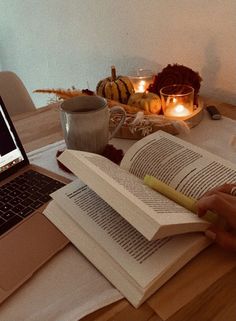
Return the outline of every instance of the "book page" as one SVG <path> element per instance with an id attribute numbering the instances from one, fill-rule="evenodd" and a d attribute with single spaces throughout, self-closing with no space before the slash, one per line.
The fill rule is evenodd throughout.
<path id="1" fill-rule="evenodd" d="M 224 183 L 236 183 L 236 166 L 228 161 L 182 140 L 177 137 L 173 136 L 162 131 L 158 131 L 135 143 L 127 152 L 120 166 L 143 180 L 145 174 L 153 176 L 169 185 L 178 191 L 186 195 L 197 199 L 208 190 Z"/>
<path id="2" fill-rule="evenodd" d="M 142 234 L 150 240 L 154 238 L 160 238 L 171 235 L 176 234 L 198 231 L 206 229 L 209 223 L 199 218 L 191 212 L 148 187 L 141 180 L 102 156 L 90 153 L 68 150 L 66 150 L 59 158 L 70 170 L 93 190 Z"/>
<path id="3" fill-rule="evenodd" d="M 209 244 L 205 237 L 197 233 L 161 239 L 162 240 L 149 241 L 112 208 L 84 183 L 77 180 L 59 190 L 53 193 L 52 197 L 61 208 L 80 226 L 116 261 L 118 257 L 119 259 L 117 263 L 143 288 L 149 287 L 151 283 L 181 258 L 181 262 L 177 264 L 178 268 L 184 262 L 195 254 Z"/>

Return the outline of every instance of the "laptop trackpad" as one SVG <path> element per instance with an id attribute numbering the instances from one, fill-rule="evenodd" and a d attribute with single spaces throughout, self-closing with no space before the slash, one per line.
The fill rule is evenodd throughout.
<path id="1" fill-rule="evenodd" d="M 9 290 L 18 286 L 28 279 L 31 275 L 51 257 L 68 243 L 68 241 L 61 232 L 59 232 L 42 214 L 37 213 L 27 220 L 13 231 L 12 231 L 0 240 L 0 255 L 1 259 L 0 270 L 0 289 Z"/>

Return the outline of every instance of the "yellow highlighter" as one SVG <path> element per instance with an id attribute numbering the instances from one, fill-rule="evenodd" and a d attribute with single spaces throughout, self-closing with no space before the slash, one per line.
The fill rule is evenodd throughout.
<path id="1" fill-rule="evenodd" d="M 196 199 L 186 196 L 180 192 L 177 191 L 173 188 L 164 183 L 152 176 L 148 175 L 147 174 L 144 178 L 144 183 L 148 186 L 180 205 L 194 213 L 197 213 L 196 206 Z M 212 223 L 214 223 L 218 222 L 218 215 L 210 211 L 207 211 L 203 218 L 204 219 Z"/>

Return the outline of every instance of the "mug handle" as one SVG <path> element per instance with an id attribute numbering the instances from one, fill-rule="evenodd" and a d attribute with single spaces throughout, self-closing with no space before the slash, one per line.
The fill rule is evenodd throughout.
<path id="1" fill-rule="evenodd" d="M 114 136 L 124 123 L 126 118 L 126 113 L 124 109 L 122 107 L 118 106 L 114 106 L 110 108 L 110 116 L 111 118 L 112 114 L 117 113 L 122 114 L 122 116 L 119 122 L 116 126 L 112 132 L 111 134 L 110 132 L 109 140 L 113 138 Z"/>

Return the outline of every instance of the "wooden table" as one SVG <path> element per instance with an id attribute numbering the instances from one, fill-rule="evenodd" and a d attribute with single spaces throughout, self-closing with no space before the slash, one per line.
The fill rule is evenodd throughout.
<path id="1" fill-rule="evenodd" d="M 236 256 L 231 253 L 226 253 L 214 245 L 204 251 L 188 264 L 160 289 L 145 303 L 138 309 L 133 308 L 125 299 L 100 310 L 84 318 L 83 321 L 159 321 L 163 320 L 174 321 L 203 321 L 207 320 L 222 321 L 236 321 Z M 47 107 L 13 117 L 13 121 L 20 137 L 27 152 L 57 141 L 62 139 L 62 133 L 59 118 L 59 113 L 55 104 Z M 220 103 L 206 99 L 207 103 L 215 103 L 223 115 L 236 120 L 236 107 L 228 104 Z M 184 294 L 180 284 L 183 284 L 188 276 L 188 284 L 184 284 Z M 173 313 L 169 313 L 171 309 L 176 309 L 176 305 L 179 308 Z"/>
<path id="2" fill-rule="evenodd" d="M 14 124 L 26 151 L 28 152 L 55 142 L 63 139 L 62 129 L 60 123 L 59 111 L 56 104 L 52 104 L 47 107 L 40 108 L 33 112 L 29 112 L 17 115 L 12 118 Z"/>

